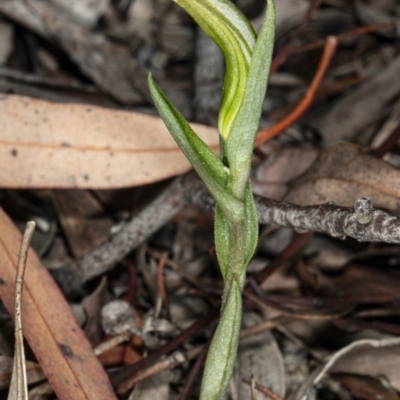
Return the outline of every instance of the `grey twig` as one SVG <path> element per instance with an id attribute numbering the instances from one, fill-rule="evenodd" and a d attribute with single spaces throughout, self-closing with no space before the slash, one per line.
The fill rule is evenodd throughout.
<path id="1" fill-rule="evenodd" d="M 106 272 L 113 268 L 115 264 L 146 240 L 167 222 L 188 202 L 207 209 L 212 210 L 215 203 L 198 177 L 192 173 L 174 180 L 166 190 L 144 210 L 135 217 L 106 243 L 100 246 L 84 257 L 54 271 L 53 275 L 66 295 L 79 290 L 85 282 Z M 344 239 L 349 236 L 361 241 L 395 243 L 400 243 L 400 217 L 394 216 L 380 210 L 374 210 L 370 199 L 363 197 L 357 200 L 354 209 L 328 204 L 304 207 L 280 201 L 255 196 L 258 219 L 261 224 L 272 224 L 284 227 L 290 227 L 299 232 L 313 231 L 326 233 L 332 236 Z"/>
<path id="2" fill-rule="evenodd" d="M 354 209 L 342 207 L 331 204 L 326 204 L 304 207 L 280 201 L 257 197 L 256 204 L 259 222 L 262 224 L 273 224 L 285 227 L 290 227 L 299 232 L 313 231 L 326 233 L 334 237 L 344 239 L 348 236 L 356 239 L 361 242 L 375 242 L 400 243 L 400 217 L 394 216 L 380 210 L 374 210 L 372 202 L 369 198 L 363 197 L 359 198 L 355 203 Z"/>
<path id="3" fill-rule="evenodd" d="M 380 210 L 374 210 L 372 202 L 369 198 L 362 197 L 356 201 L 354 209 L 342 207 L 332 204 L 325 204 L 306 207 L 271 199 L 255 196 L 255 201 L 259 224 L 272 224 L 284 227 L 289 227 L 301 233 L 309 231 L 322 232 L 338 238 L 344 239 L 348 236 L 362 242 L 375 242 L 400 243 L 400 217 L 394 216 Z M 189 202 L 206 209 L 213 209 L 215 203 L 201 182 L 192 181 L 191 185 L 185 189 L 185 196 Z"/>
<path id="4" fill-rule="evenodd" d="M 175 179 L 158 197 L 136 216 L 117 233 L 111 236 L 109 241 L 101 245 L 80 259 L 76 260 L 61 268 L 52 271 L 53 276 L 60 286 L 64 293 L 70 294 L 79 290 L 85 282 L 106 272 L 112 269 L 118 261 L 122 260 L 125 256 L 140 245 L 174 216 L 183 206 L 186 202 L 183 195 L 184 191 L 184 180 L 189 178 L 185 176 Z"/>

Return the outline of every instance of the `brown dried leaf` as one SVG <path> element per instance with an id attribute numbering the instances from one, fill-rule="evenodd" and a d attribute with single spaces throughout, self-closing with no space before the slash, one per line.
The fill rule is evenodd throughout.
<path id="1" fill-rule="evenodd" d="M 60 222 L 72 253 L 76 258 L 80 258 L 99 245 L 105 242 L 109 237 L 113 221 L 111 217 L 107 216 L 104 209 L 98 200 L 87 190 L 53 190 L 53 203 L 57 212 Z"/>
<path id="2" fill-rule="evenodd" d="M 285 197 L 285 201 L 303 205 L 312 205 L 325 203 L 331 201 L 341 206 L 352 207 L 358 198 L 364 196 L 371 198 L 375 208 L 382 208 L 396 212 L 400 211 L 400 171 L 385 162 L 363 152 L 361 148 L 355 145 L 347 143 L 330 147 L 322 151 L 306 173 L 293 182 L 289 191 Z"/>
<path id="3" fill-rule="evenodd" d="M 114 188 L 140 185 L 168 178 L 190 170 L 190 165 L 172 138 L 160 118 L 143 114 L 106 109 L 92 106 L 72 104 L 61 104 L 15 96 L 0 96 L 0 113 L 2 117 L 0 121 L 0 186 L 12 188 L 42 188 L 46 187 L 61 188 Z M 218 148 L 218 135 L 215 129 L 194 124 L 195 131 L 211 148 Z"/>
<path id="4" fill-rule="evenodd" d="M 76 321 L 69 306 L 48 272 L 42 265 L 34 252 L 30 249 L 28 257 L 24 283 L 25 289 L 22 310 L 24 329 L 24 334 L 43 370 L 60 400 L 116 400 L 115 396 L 105 372 L 94 355 L 88 342 Z M 21 235 L 6 214 L 0 210 L 0 295 L 9 312 L 13 314 L 14 300 L 14 282 L 17 264 L 16 258 L 21 240 Z"/>
<path id="5" fill-rule="evenodd" d="M 92 294 L 84 299 L 83 304 L 87 317 L 87 321 L 84 329 L 85 335 L 89 340 L 93 346 L 97 346 L 100 342 L 102 333 L 101 324 L 101 309 L 107 302 L 111 300 L 111 296 L 108 291 L 107 282 L 107 277 L 104 275 L 101 281 L 98 286 Z"/>
<path id="6" fill-rule="evenodd" d="M 393 389 L 398 391 L 400 387 L 398 368 L 400 358 L 400 339 L 396 337 L 377 340 L 373 339 L 366 339 L 355 341 L 333 354 L 325 364 L 317 368 L 306 380 L 291 398 L 293 400 L 303 400 L 312 389 L 316 385 L 325 377 L 327 373 L 346 373 L 370 376 L 373 378 L 384 377 Z"/>
<path id="7" fill-rule="evenodd" d="M 265 197 L 276 199 L 280 199 L 287 193 L 289 182 L 305 172 L 315 160 L 318 154 L 318 150 L 311 148 L 294 148 L 273 149 L 268 155 L 265 161 L 260 164 L 256 169 L 252 182 L 253 192 L 258 195 Z"/>

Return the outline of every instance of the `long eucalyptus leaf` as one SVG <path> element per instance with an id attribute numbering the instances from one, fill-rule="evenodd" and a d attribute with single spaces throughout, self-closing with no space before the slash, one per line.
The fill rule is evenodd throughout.
<path id="1" fill-rule="evenodd" d="M 227 294 L 221 317 L 210 346 L 204 370 L 200 396 L 201 400 L 222 400 L 230 379 L 236 357 L 241 322 L 242 310 L 241 292 L 236 281 L 233 280 L 226 288 Z"/>
<path id="2" fill-rule="evenodd" d="M 188 159 L 207 187 L 224 214 L 234 219 L 242 218 L 244 211 L 244 203 L 238 200 L 226 191 L 227 173 L 221 161 L 212 151 L 197 135 L 176 108 L 175 108 L 149 74 L 148 82 L 152 98 L 157 109 L 166 126 L 182 151 Z"/>
<path id="3" fill-rule="evenodd" d="M 223 88 L 221 108 L 219 115 L 218 125 L 221 135 L 225 141 L 229 135 L 233 121 L 240 107 L 243 97 L 250 62 L 255 44 L 256 35 L 251 25 L 237 7 L 227 0 L 173 0 L 188 12 L 220 48 L 224 54 L 226 61 L 226 69 Z"/>
<path id="4" fill-rule="evenodd" d="M 275 10 L 273 0 L 268 0 L 265 20 L 258 37 L 251 61 L 250 68 L 243 100 L 231 129 L 231 133 L 226 141 L 226 154 L 230 168 L 229 187 L 232 194 L 239 198 L 243 198 L 249 176 L 255 137 L 257 132 L 261 115 L 267 87 L 273 51 L 275 24 Z"/>

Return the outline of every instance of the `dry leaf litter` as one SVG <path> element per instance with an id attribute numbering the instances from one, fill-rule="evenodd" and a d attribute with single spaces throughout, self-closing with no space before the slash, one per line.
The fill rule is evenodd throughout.
<path id="1" fill-rule="evenodd" d="M 0 257 L 0 399 L 7 399 L 14 356 L 13 327 L 14 287 L 18 250 L 26 221 L 35 221 L 36 228 L 28 258 L 22 305 L 22 321 L 27 361 L 25 367 L 30 399 L 157 399 L 186 400 L 198 398 L 203 362 L 219 313 L 222 285 L 213 245 L 213 202 L 180 153 L 152 106 L 147 87 L 147 74 L 150 70 L 172 101 L 211 148 L 218 149 L 216 128 L 224 66 L 220 51 L 171 0 L 112 0 L 70 2 L 63 0 L 5 0 L 0 3 Z M 319 65 L 326 37 L 335 35 L 339 44 L 314 98 L 279 136 L 258 146 L 254 153 L 252 179 L 260 225 L 260 244 L 251 262 L 244 294 L 244 315 L 238 359 L 226 399 L 396 400 L 400 394 L 400 332 L 399 306 L 400 269 L 400 111 L 400 6 L 396 0 L 278 0 L 274 67 L 260 129 L 268 129 L 286 118 L 304 98 Z M 236 0 L 257 31 L 262 24 L 264 0 Z"/>

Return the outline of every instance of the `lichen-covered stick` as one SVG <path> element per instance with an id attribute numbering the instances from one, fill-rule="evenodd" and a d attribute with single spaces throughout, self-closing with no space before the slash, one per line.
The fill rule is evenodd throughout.
<path id="1" fill-rule="evenodd" d="M 200 207 L 213 211 L 215 207 L 215 202 L 199 178 L 192 174 L 188 174 L 173 181 L 167 189 L 107 242 L 80 259 L 72 262 L 60 269 L 53 271 L 53 275 L 66 295 L 78 291 L 88 281 L 110 270 L 130 252 L 136 248 L 167 222 L 187 203 L 191 203 Z M 279 226 L 292 228 L 299 232 L 311 231 L 325 233 L 338 238 L 352 237 L 360 241 L 395 243 L 400 243 L 400 217 L 391 215 L 381 210 L 374 210 L 370 199 L 362 198 L 356 201 L 356 209 L 343 207 L 331 204 L 326 204 L 304 207 L 277 200 L 254 196 L 258 220 L 259 224 L 271 224 Z"/>
<path id="2" fill-rule="evenodd" d="M 366 197 L 362 197 L 356 200 L 354 208 L 341 207 L 331 204 L 326 204 L 304 207 L 280 201 L 257 197 L 256 200 L 256 206 L 259 223 L 264 224 L 269 223 L 284 227 L 290 227 L 299 232 L 305 232 L 310 231 L 326 233 L 334 237 L 344 239 L 348 236 L 353 238 L 361 242 L 373 242 L 400 243 L 400 217 L 391 215 L 381 210 L 375 210 L 371 200 Z"/>
<path id="3" fill-rule="evenodd" d="M 354 208 L 342 207 L 331 203 L 308 206 L 301 206 L 283 201 L 270 199 L 255 195 L 254 200 L 259 224 L 269 224 L 291 228 L 300 233 L 310 231 L 324 233 L 342 239 L 351 237 L 361 242 L 371 242 L 400 243 L 400 218 L 378 209 L 374 209 L 371 199 L 363 197 L 356 200 Z M 185 186 L 185 197 L 188 202 L 205 209 L 214 210 L 215 203 L 201 182 L 192 178 Z"/>

